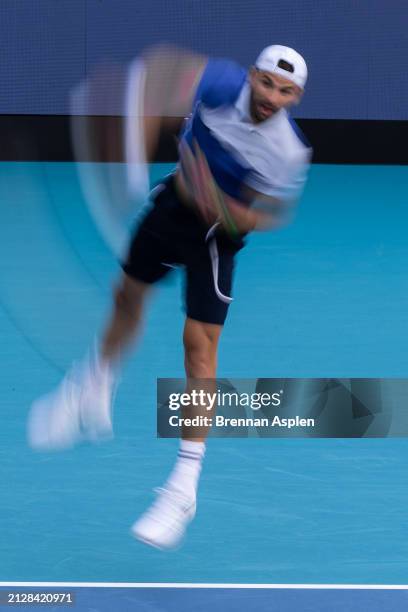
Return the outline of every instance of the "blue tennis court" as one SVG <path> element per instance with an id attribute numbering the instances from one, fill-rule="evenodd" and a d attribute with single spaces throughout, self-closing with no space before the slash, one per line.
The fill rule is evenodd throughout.
<path id="1" fill-rule="evenodd" d="M 153 300 L 141 344 L 126 366 L 116 402 L 115 439 L 108 444 L 57 454 L 34 454 L 25 443 L 25 421 L 31 400 L 56 385 L 65 369 L 88 348 L 109 310 L 111 286 L 120 268 L 92 220 L 82 196 L 74 163 L 2 163 L 0 167 L 1 241 L 0 327 L 1 331 L 1 462 L 2 466 L 0 518 L 2 529 L 0 572 L 2 582 L 262 583 L 285 584 L 407 584 L 408 563 L 406 509 L 408 504 L 407 439 L 338 440 L 230 439 L 210 440 L 201 483 L 198 512 L 181 549 L 165 554 L 136 543 L 129 535 L 129 526 L 153 498 L 152 488 L 162 483 L 175 456 L 177 441 L 156 439 L 156 377 L 183 377 L 181 287 L 180 270 L 164 283 Z M 408 215 L 405 194 L 408 177 L 407 166 L 314 166 L 294 224 L 278 233 L 253 235 L 240 257 L 233 303 L 221 343 L 219 375 L 225 377 L 407 377 L 408 289 L 406 276 Z M 353 592 L 353 604 L 344 590 L 335 601 L 332 591 L 302 592 L 303 610 L 394 610 L 386 607 L 384 591 Z M 182 609 L 176 600 L 150 591 L 132 593 L 120 609 L 161 610 Z M 300 591 L 289 591 L 290 608 L 284 605 L 285 591 L 257 592 L 257 609 L 295 610 Z M 227 609 L 224 591 L 210 591 L 194 609 Z M 172 166 L 158 164 L 151 168 L 152 181 L 165 174 Z M 406 606 L 406 591 L 397 591 L 387 601 L 396 603 Z M 245 605 L 250 593 L 239 591 L 239 604 Z"/>

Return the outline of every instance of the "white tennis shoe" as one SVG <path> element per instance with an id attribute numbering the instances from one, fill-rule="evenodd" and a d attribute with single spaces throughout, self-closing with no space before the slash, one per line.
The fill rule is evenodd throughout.
<path id="1" fill-rule="evenodd" d="M 131 529 L 132 535 L 139 540 L 158 549 L 170 549 L 174 548 L 179 544 L 185 533 L 187 526 L 194 518 L 196 511 L 196 495 L 188 496 L 176 490 L 169 488 L 157 488 L 158 497 L 152 505 L 134 524 Z"/>
<path id="2" fill-rule="evenodd" d="M 112 404 L 114 384 L 114 379 L 110 371 L 97 371 L 92 359 L 87 359 L 81 364 L 73 367 L 54 391 L 36 400 L 31 407 L 28 420 L 27 435 L 29 445 L 36 450 L 62 450 L 70 448 L 79 442 L 105 440 L 113 437 L 112 418 Z"/>

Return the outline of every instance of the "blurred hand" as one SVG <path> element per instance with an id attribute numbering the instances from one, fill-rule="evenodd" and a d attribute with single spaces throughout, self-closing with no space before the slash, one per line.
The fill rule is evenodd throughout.
<path id="1" fill-rule="evenodd" d="M 251 192 L 251 198 L 256 202 L 258 197 L 262 197 L 263 209 L 257 210 L 249 208 L 247 203 L 231 197 L 221 190 L 215 181 L 208 164 L 206 157 L 196 141 L 193 142 L 194 154 L 187 143 L 181 141 L 180 146 L 180 160 L 188 190 L 202 218 L 209 226 L 218 222 L 229 235 L 233 237 L 254 230 L 272 229 L 283 225 L 281 216 L 276 210 L 281 208 L 281 204 L 276 199 Z"/>

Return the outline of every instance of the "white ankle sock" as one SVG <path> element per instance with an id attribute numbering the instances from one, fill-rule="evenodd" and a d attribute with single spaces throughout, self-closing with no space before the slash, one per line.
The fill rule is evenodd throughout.
<path id="1" fill-rule="evenodd" d="M 166 488 L 171 488 L 190 496 L 195 495 L 202 466 L 202 461 L 205 454 L 205 443 L 185 440 L 181 440 L 177 460 L 175 466 L 166 483 Z"/>

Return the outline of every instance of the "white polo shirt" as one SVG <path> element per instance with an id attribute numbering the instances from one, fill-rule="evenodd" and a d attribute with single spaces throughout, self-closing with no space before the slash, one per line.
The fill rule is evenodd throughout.
<path id="1" fill-rule="evenodd" d="M 282 109 L 263 122 L 253 123 L 250 114 L 250 85 L 246 81 L 235 103 L 215 108 L 209 108 L 203 103 L 198 107 L 202 121 L 209 129 L 213 137 L 238 161 L 251 168 L 245 179 L 245 184 L 263 194 L 275 197 L 281 200 L 296 199 L 300 194 L 306 181 L 312 150 L 300 138 L 293 127 L 286 110 Z"/>

